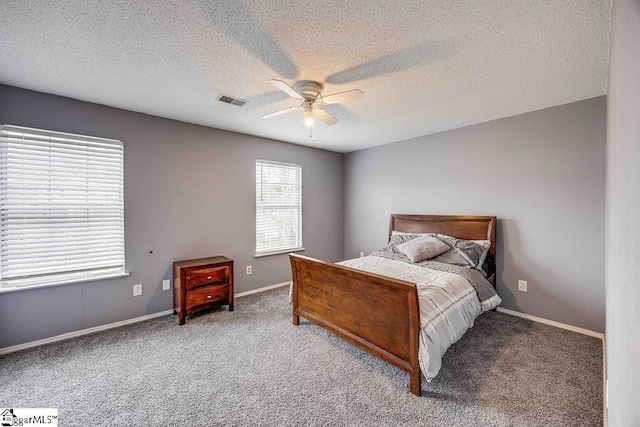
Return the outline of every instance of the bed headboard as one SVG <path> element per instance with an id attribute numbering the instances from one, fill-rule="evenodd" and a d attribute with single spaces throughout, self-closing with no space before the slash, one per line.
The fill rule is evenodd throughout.
<path id="1" fill-rule="evenodd" d="M 390 219 L 389 238 L 394 230 L 403 232 L 418 233 L 439 233 L 467 240 L 491 240 L 491 245 L 486 262 L 486 272 L 490 276 L 496 273 L 496 222 L 497 220 L 495 216 L 468 216 L 446 215 L 418 215 L 392 214 Z"/>

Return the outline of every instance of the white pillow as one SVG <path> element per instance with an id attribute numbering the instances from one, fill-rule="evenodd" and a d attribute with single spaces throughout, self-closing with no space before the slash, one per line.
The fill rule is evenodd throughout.
<path id="1" fill-rule="evenodd" d="M 452 248 L 449 245 L 430 235 L 424 235 L 396 246 L 396 249 L 407 256 L 414 263 L 433 258 L 446 252 Z"/>

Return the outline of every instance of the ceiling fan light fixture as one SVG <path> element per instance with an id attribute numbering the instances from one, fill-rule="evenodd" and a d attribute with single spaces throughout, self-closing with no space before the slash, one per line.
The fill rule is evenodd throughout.
<path id="1" fill-rule="evenodd" d="M 314 122 L 313 117 L 305 117 L 304 121 L 306 126 L 310 127 L 313 126 Z"/>
<path id="2" fill-rule="evenodd" d="M 304 111 L 305 120 L 304 118 L 305 125 L 310 127 L 313 126 L 314 122 L 313 117 L 313 111 L 312 109 L 308 109 Z"/>

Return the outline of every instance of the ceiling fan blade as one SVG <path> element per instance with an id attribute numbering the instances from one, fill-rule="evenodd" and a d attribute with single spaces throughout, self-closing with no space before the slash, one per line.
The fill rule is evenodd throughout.
<path id="1" fill-rule="evenodd" d="M 298 109 L 301 107 L 297 106 L 299 107 L 291 107 L 266 114 L 261 117 L 265 118 L 270 118 L 275 117 Z"/>
<path id="2" fill-rule="evenodd" d="M 332 104 L 361 99 L 364 97 L 364 93 L 360 89 L 356 89 L 329 95 L 327 96 L 323 96 L 321 100 L 324 105 Z"/>
<path id="3" fill-rule="evenodd" d="M 274 79 L 272 79 L 268 80 L 275 86 L 290 96 L 297 99 L 302 99 L 303 97 L 291 87 L 289 85 L 282 81 Z"/>
<path id="4" fill-rule="evenodd" d="M 327 125 L 332 125 L 338 122 L 338 119 L 337 119 L 330 114 L 324 110 L 319 108 L 315 108 L 314 111 L 314 115 L 317 117 Z"/>

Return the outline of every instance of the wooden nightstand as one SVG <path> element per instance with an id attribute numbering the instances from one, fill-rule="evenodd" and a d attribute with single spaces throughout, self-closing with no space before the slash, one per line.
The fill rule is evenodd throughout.
<path id="1" fill-rule="evenodd" d="M 174 308 L 178 316 L 178 325 L 184 325 L 186 316 L 201 310 L 212 308 L 219 305 L 229 305 L 229 311 L 233 311 L 234 298 L 233 277 L 233 261 L 223 256 L 173 262 L 174 278 Z"/>

